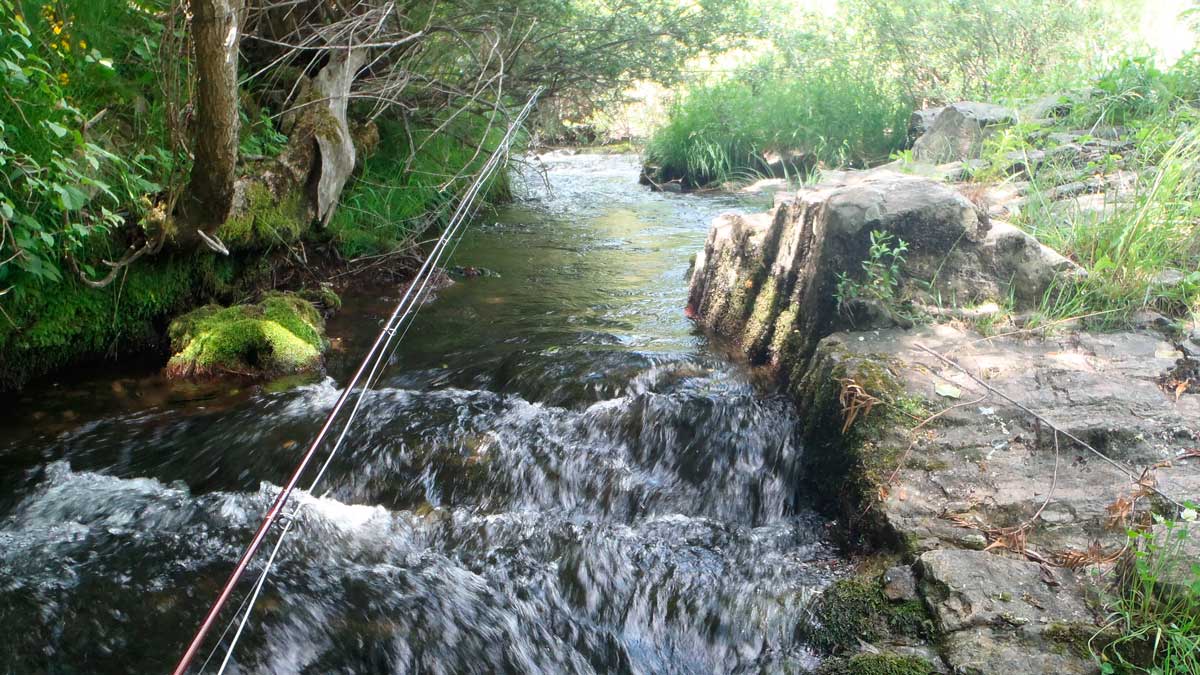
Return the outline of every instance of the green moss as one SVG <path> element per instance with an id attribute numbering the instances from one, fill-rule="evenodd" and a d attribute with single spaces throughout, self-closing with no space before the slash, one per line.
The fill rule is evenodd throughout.
<path id="1" fill-rule="evenodd" d="M 158 342 L 161 317 L 192 303 L 200 285 L 193 256 L 166 255 L 128 267 L 111 285 L 101 289 L 91 288 L 71 277 L 47 290 L 25 290 L 16 297 L 5 298 L 5 318 L 0 318 L 0 389 L 20 386 L 29 378 L 76 361 L 82 356 L 97 356 L 122 353 L 145 348 Z"/>
<path id="2" fill-rule="evenodd" d="M 1044 636 L 1062 650 L 1085 659 L 1090 659 L 1093 655 L 1089 643 L 1097 632 L 1097 628 L 1092 625 L 1077 623 L 1054 622 L 1045 628 Z"/>
<path id="3" fill-rule="evenodd" d="M 856 647 L 860 641 L 872 642 L 880 640 L 888 634 L 886 618 L 887 601 L 877 584 L 866 578 L 854 577 L 834 582 L 822 595 L 813 608 L 814 624 L 802 630 L 803 636 L 813 646 L 828 652 L 841 652 Z"/>
<path id="4" fill-rule="evenodd" d="M 920 599 L 901 602 L 890 601 L 883 593 L 882 575 L 886 569 L 899 562 L 897 557 L 884 555 L 866 559 L 861 564 L 856 576 L 836 581 L 826 589 L 812 607 L 812 622 L 800 627 L 800 636 L 814 647 L 827 653 L 843 653 L 857 650 L 862 642 L 874 643 L 886 640 L 929 640 L 935 635 L 935 625 L 924 604 Z"/>
<path id="5" fill-rule="evenodd" d="M 777 287 L 775 283 L 767 283 L 756 297 L 743 333 L 743 347 L 751 357 L 756 359 L 766 354 L 774 322 L 772 321 L 777 304 Z"/>
<path id="6" fill-rule="evenodd" d="M 282 199 L 277 199 L 266 186 L 254 182 L 247 190 L 245 211 L 221 225 L 217 232 L 218 237 L 228 246 L 238 249 L 263 248 L 280 243 L 290 243 L 299 238 L 304 229 L 300 194 L 292 192 Z"/>
<path id="7" fill-rule="evenodd" d="M 169 333 L 174 353 L 168 364 L 168 373 L 173 376 L 209 375 L 219 373 L 254 375 L 303 372 L 317 367 L 325 345 L 322 335 L 323 323 L 319 314 L 310 303 L 294 295 L 274 293 L 267 295 L 258 305 L 240 305 L 224 308 L 213 305 L 202 307 L 178 318 L 170 324 Z"/>
<path id="8" fill-rule="evenodd" d="M 300 296 L 327 312 L 334 311 L 341 308 L 342 302 L 341 298 L 333 289 L 332 285 L 326 282 L 322 282 L 315 288 L 308 288 L 301 291 Z"/>
<path id="9" fill-rule="evenodd" d="M 919 657 L 894 654 L 859 654 L 849 658 L 827 659 L 817 670 L 815 675 L 932 675 L 935 671 L 929 662 Z"/>

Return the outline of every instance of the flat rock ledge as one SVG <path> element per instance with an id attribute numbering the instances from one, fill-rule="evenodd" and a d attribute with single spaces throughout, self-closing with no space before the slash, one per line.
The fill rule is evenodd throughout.
<path id="1" fill-rule="evenodd" d="M 805 418 L 806 490 L 829 508 L 852 544 L 881 559 L 878 607 L 922 606 L 932 627 L 926 648 L 899 641 L 841 647 L 866 654 L 928 654 L 929 671 L 971 674 L 1099 673 L 1087 644 L 1101 629 L 1100 593 L 1108 591 L 1129 520 L 1165 504 L 1159 495 L 1139 495 L 1138 480 L 1150 476 L 1159 491 L 1180 502 L 1200 496 L 1200 459 L 1183 457 L 1200 446 L 1200 395 L 1168 393 L 1158 383 L 1182 355 L 1154 331 L 985 337 L 947 324 L 861 330 L 833 299 L 837 275 L 861 270 L 872 230 L 884 230 L 910 243 L 910 255 L 900 287 L 907 297 L 928 303 L 932 294 L 974 303 L 1004 295 L 1028 305 L 1060 274 L 1077 274 L 1072 265 L 1018 231 L 983 216 L 955 190 L 928 180 L 874 171 L 802 190 L 767 214 L 719 217 L 693 267 L 688 312 L 702 325 L 781 378 Z M 1086 442 L 1096 453 L 1068 439 L 1066 432 Z"/>

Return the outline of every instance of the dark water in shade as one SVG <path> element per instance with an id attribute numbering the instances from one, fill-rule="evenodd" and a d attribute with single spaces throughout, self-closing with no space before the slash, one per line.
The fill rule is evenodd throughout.
<path id="1" fill-rule="evenodd" d="M 230 673 L 783 673 L 811 661 L 794 634 L 807 599 L 828 581 L 837 558 L 797 487 L 800 449 L 792 406 L 780 396 L 752 385 L 747 374 L 718 355 L 684 318 L 685 272 L 715 213 L 748 206 L 729 199 L 652 194 L 635 184 L 637 165 L 631 157 L 576 156 L 547 159 L 550 189 L 531 181 L 527 199 L 477 223 L 455 254 L 456 264 L 488 267 L 497 274 L 464 279 L 423 310 L 323 482 L 328 496 L 299 495 L 305 507 L 281 554 Z M 43 382 L 6 407 L 0 428 L 0 673 L 168 672 L 281 483 L 336 398 L 342 381 L 394 301 L 393 288 L 352 295 L 330 329 L 340 339 L 327 376 L 297 387 L 218 388 L 166 383 L 153 374 L 81 374 L 68 383 Z"/>

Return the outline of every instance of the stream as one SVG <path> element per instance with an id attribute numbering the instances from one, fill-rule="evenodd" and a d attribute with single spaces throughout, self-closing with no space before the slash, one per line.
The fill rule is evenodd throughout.
<path id="1" fill-rule="evenodd" d="M 638 161 L 632 156 L 547 155 L 544 182 L 526 169 L 518 202 L 480 216 L 455 252 L 453 264 L 487 269 L 460 279 L 422 310 L 322 482 L 325 496 L 298 494 L 304 505 L 227 673 L 771 673 L 811 666 L 816 660 L 795 634 L 807 601 L 834 577 L 840 558 L 798 487 L 801 452 L 795 407 L 697 332 L 683 314 L 689 259 L 702 248 L 711 218 L 724 210 L 763 210 L 763 199 L 659 194 L 636 185 Z M 275 495 L 397 298 L 398 289 L 367 287 L 351 292 L 329 326 L 335 345 L 325 374 L 296 383 L 217 387 L 164 381 L 155 364 L 86 370 L 31 385 L 0 414 L 0 673 L 145 673 L 170 671 Z M 231 602 L 236 607 L 262 563 L 261 554 Z M 201 652 L 201 663 L 232 613 L 227 611 Z"/>

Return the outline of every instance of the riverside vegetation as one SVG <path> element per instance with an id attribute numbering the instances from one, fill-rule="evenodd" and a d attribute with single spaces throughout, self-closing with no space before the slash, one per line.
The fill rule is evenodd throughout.
<path id="1" fill-rule="evenodd" d="M 510 110 L 540 85 L 545 100 L 594 101 L 638 77 L 669 81 L 687 59 L 736 29 L 741 3 L 706 3 L 680 10 L 673 2 L 547 2 L 536 0 L 503 6 L 489 2 L 399 4 L 373 0 L 337 3 L 260 0 L 1 0 L 0 10 L 0 264 L 0 387 L 11 390 L 33 377 L 76 362 L 165 347 L 168 320 L 198 304 L 246 302 L 269 290 L 316 290 L 325 281 L 343 283 L 369 274 L 403 273 L 425 231 L 442 221 L 496 146 Z M 506 175 L 486 186 L 484 202 L 507 198 Z M 516 17 L 539 17 L 531 29 Z"/>
<path id="2" fill-rule="evenodd" d="M 645 145 L 646 178 L 658 187 L 707 188 L 778 176 L 811 187 L 809 203 L 782 204 L 780 223 L 811 226 L 820 205 L 846 194 L 868 200 L 881 185 L 930 206 L 917 225 L 946 218 L 956 234 L 934 256 L 921 228 L 901 218 L 868 227 L 832 247 L 833 273 L 798 302 L 763 274 L 805 276 L 756 262 L 738 269 L 740 282 L 695 302 L 701 322 L 718 332 L 740 333 L 747 357 L 773 367 L 807 409 L 811 454 L 850 476 L 843 493 L 820 496 L 852 513 L 877 554 L 891 518 L 917 508 L 902 490 L 977 462 L 980 476 L 1004 470 L 920 445 L 918 432 L 943 413 L 961 427 L 984 427 L 956 402 L 938 412 L 898 380 L 930 365 L 894 332 L 871 354 L 821 339 L 834 328 L 916 327 L 928 341 L 939 323 L 1003 338 L 1075 327 L 1103 330 L 1155 327 L 1184 354 L 1175 372 L 1150 386 L 1122 370 L 1122 377 L 1179 401 L 1200 391 L 1200 372 L 1189 354 L 1200 315 L 1200 58 L 1193 50 L 1167 60 L 1126 28 L 1156 5 L 1148 1 L 843 0 L 828 13 L 805 12 L 788 3 L 585 0 L 413 4 L 258 0 L 0 0 L 0 387 L 8 389 L 76 362 L 158 349 L 170 376 L 259 375 L 317 369 L 326 346 L 323 315 L 339 304 L 335 290 L 372 274 L 403 278 L 426 233 L 442 224 L 503 133 L 509 112 L 537 87 L 547 87 L 544 127 L 560 129 L 608 104 L 636 80 L 677 87 L 676 103 Z M 1012 523 L 983 527 L 956 510 L 918 518 L 854 577 L 837 582 L 814 605 L 806 639 L 827 656 L 818 673 L 928 673 L 937 661 L 917 646 L 932 640 L 968 672 L 988 672 L 969 656 L 993 653 L 1000 626 L 1022 628 L 1027 618 L 989 609 L 962 618 L 941 593 L 982 597 L 963 580 L 976 565 L 1007 581 L 1047 574 L 1045 586 L 1079 586 L 1060 570 L 1108 568 L 1090 607 L 1034 595 L 1037 654 L 1108 673 L 1197 673 L 1200 568 L 1195 567 L 1195 503 L 1155 503 L 1152 484 L 1139 491 L 1117 498 L 1102 531 L 1123 530 L 1120 552 Z M 916 141 L 948 116 L 945 106 L 961 102 L 977 134 L 964 155 L 940 158 Z M 777 252 L 765 220 L 719 219 L 715 234 Z M 1052 361 L 1061 353 L 998 342 L 998 358 Z M 913 563 L 924 588 L 894 595 L 888 575 Z M 1026 539 L 1059 547 L 1062 558 L 1030 564 Z M 724 58 L 737 66 L 696 78 L 689 63 Z M 235 21 L 233 45 L 205 37 L 210 25 Z M 1154 431 L 1125 438 L 1087 427 L 1115 445 L 1145 446 Z M 1069 353 L 1078 362 L 1110 359 L 1105 344 Z M 493 204 L 511 196 L 503 173 L 485 189 Z M 698 278 L 737 257 L 700 260 Z M 957 400 L 962 390 L 941 383 L 932 396 Z M 953 548 L 923 550 L 920 542 L 955 538 Z M 982 277 L 991 285 L 976 298 L 967 292 Z M 905 649 L 863 650 L 863 640 Z M 920 477 L 894 485 L 905 470 Z"/>

